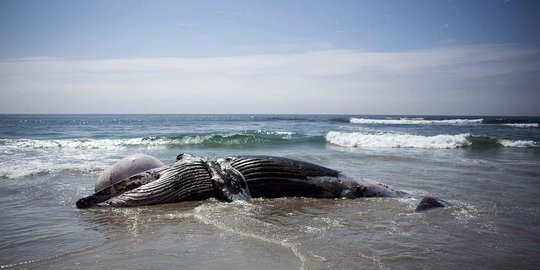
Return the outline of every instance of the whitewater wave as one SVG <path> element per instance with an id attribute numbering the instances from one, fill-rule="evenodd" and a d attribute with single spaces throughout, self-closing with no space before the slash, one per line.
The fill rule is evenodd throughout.
<path id="1" fill-rule="evenodd" d="M 512 127 L 525 128 L 538 128 L 539 126 L 539 124 L 537 123 L 506 123 L 508 124 L 503 124 L 503 125 Z"/>
<path id="2" fill-rule="evenodd" d="M 139 145 L 144 144 L 144 138 L 136 138 L 132 139 L 70 139 L 48 140 L 24 139 L 0 139 L 0 146 L 6 150 L 15 148 L 16 149 L 38 149 L 61 148 L 71 149 L 75 148 L 84 149 L 106 149 L 117 148 L 132 145 Z"/>
<path id="3" fill-rule="evenodd" d="M 486 120 L 482 118 L 476 119 L 452 119 L 436 120 L 420 118 L 386 118 L 382 119 L 372 118 L 357 118 L 351 117 L 348 122 L 356 124 L 374 124 L 397 125 L 474 125 L 481 124 L 502 125 L 511 127 L 524 128 L 538 128 L 540 123 L 520 122 L 509 122 L 512 120 L 504 119 L 490 119 Z"/>
<path id="4" fill-rule="evenodd" d="M 432 136 L 428 136 L 405 134 L 383 133 L 372 134 L 357 132 L 341 132 L 331 131 L 326 136 L 326 140 L 330 143 L 337 145 L 348 147 L 383 148 L 413 148 L 436 149 L 450 149 L 470 147 L 476 149 L 481 149 L 503 147 L 525 148 L 538 147 L 539 143 L 532 141 L 523 141 L 501 140 L 494 138 L 479 136 L 473 136 L 467 133 L 452 135 L 444 134 Z"/>
<path id="5" fill-rule="evenodd" d="M 427 125 L 431 124 L 448 125 L 460 125 L 477 124 L 481 124 L 484 119 L 456 119 L 434 120 L 427 120 L 423 118 L 410 118 L 388 119 L 383 119 L 361 118 L 351 118 L 350 121 L 351 123 L 360 124 L 380 124 L 403 125 Z"/>
<path id="6" fill-rule="evenodd" d="M 538 147 L 540 146 L 537 142 L 525 140 L 519 140 L 515 141 L 509 140 L 500 140 L 500 143 L 502 146 L 516 148 L 527 148 Z"/>
<path id="7" fill-rule="evenodd" d="M 5 153 L 16 152 L 25 149 L 114 149 L 130 147 L 172 146 L 188 146 L 192 145 L 209 146 L 230 146 L 287 143 L 294 142 L 302 142 L 311 140 L 316 141 L 321 138 L 313 137 L 307 137 L 293 132 L 283 131 L 258 131 L 242 133 L 220 134 L 175 135 L 152 136 L 140 138 L 118 139 L 68 139 L 48 140 L 26 139 L 0 139 L 0 149 Z"/>
<path id="8" fill-rule="evenodd" d="M 326 136 L 327 141 L 333 144 L 350 147 L 388 148 L 437 148 L 441 149 L 448 148 L 456 148 L 469 146 L 470 141 L 467 139 L 471 134 L 448 135 L 426 136 L 403 134 L 379 133 L 381 134 L 369 134 L 354 132 L 350 133 L 330 131 Z"/>
<path id="9" fill-rule="evenodd" d="M 222 147 L 227 148 L 281 145 L 315 144 L 320 145 L 327 142 L 337 145 L 351 147 L 400 148 L 431 148 L 436 149 L 469 147 L 477 148 L 514 147 L 518 148 L 539 147 L 539 142 L 524 140 L 509 140 L 480 136 L 474 136 L 468 133 L 453 135 L 443 134 L 432 136 L 406 134 L 361 132 L 346 132 L 330 131 L 324 136 L 307 136 L 289 132 L 256 132 L 248 134 L 234 133 L 230 134 L 184 135 L 162 136 L 155 136 L 139 138 L 121 139 L 70 139 L 48 140 L 24 139 L 0 139 L 0 153 L 8 155 L 16 155 L 23 152 L 39 151 L 45 153 L 52 151 L 80 156 L 81 150 L 94 152 L 106 150 L 111 152 L 133 148 L 166 147 L 184 146 L 189 147 Z"/>
<path id="10" fill-rule="evenodd" d="M 293 132 L 283 131 L 263 131 L 260 130 L 252 132 L 227 134 L 211 134 L 193 135 L 155 136 L 142 138 L 141 144 L 146 145 L 169 145 L 188 146 L 192 145 L 217 147 L 222 146 L 224 147 L 229 146 L 265 145 L 281 144 L 293 142 L 297 139 L 303 138 L 303 136 Z"/>

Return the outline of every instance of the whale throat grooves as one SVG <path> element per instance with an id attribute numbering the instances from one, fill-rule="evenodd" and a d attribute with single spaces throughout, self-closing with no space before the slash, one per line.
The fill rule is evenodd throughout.
<path id="1" fill-rule="evenodd" d="M 182 201 L 203 200 L 216 196 L 215 187 L 210 174 L 204 161 L 200 159 L 194 159 L 187 161 L 174 163 L 171 167 L 163 171 L 158 179 L 152 182 L 130 191 L 124 193 L 105 202 L 106 205 L 115 206 L 134 206 L 158 204 L 170 203 Z"/>

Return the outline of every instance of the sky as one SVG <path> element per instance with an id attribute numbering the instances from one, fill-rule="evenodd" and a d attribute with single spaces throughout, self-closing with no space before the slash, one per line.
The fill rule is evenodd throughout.
<path id="1" fill-rule="evenodd" d="M 261 113 L 496 115 L 523 115 L 540 116 L 540 1 L 491 0 L 367 1 L 128 1 L 60 1 L 0 0 L 0 113 Z"/>

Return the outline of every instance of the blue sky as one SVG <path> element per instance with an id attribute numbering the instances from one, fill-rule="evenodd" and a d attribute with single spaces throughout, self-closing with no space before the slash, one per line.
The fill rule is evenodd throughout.
<path id="1" fill-rule="evenodd" d="M 540 2 L 535 1 L 5 1 L 0 2 L 0 113 L 314 113 L 540 115 Z"/>

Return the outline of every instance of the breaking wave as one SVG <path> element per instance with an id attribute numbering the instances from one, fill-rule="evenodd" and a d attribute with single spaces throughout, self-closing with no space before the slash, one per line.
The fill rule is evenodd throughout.
<path id="1" fill-rule="evenodd" d="M 257 136 L 252 134 L 232 134 L 228 135 L 216 134 L 210 134 L 208 135 L 191 135 L 169 136 L 158 136 L 146 137 L 141 140 L 141 144 L 150 145 L 193 145 L 216 146 L 250 145 L 255 144 L 267 144 L 284 142 L 288 139 L 277 137 L 273 138 L 261 136 Z"/>
<path id="2" fill-rule="evenodd" d="M 25 149 L 47 149 L 52 148 L 56 149 L 60 148 L 69 149 L 110 149 L 132 147 L 163 146 L 192 146 L 215 147 L 240 146 L 269 145 L 275 145 L 293 143 L 313 143 L 324 142 L 324 137 L 320 136 L 314 136 L 310 137 L 292 132 L 282 131 L 249 131 L 251 132 L 224 134 L 203 134 L 151 136 L 140 138 L 118 139 L 66 139 L 48 140 L 26 139 L 0 139 L 0 149 L 7 152 Z"/>
<path id="3" fill-rule="evenodd" d="M 516 119 L 485 119 L 481 118 L 475 119 L 436 119 L 414 118 L 357 118 L 351 117 L 348 122 L 355 124 L 372 124 L 395 125 L 476 125 L 480 124 L 497 125 L 502 125 L 510 127 L 525 128 L 538 128 L 540 123 L 531 122 L 530 120 Z"/>
<path id="4" fill-rule="evenodd" d="M 10 150 L 35 149 L 48 149 L 57 148 L 72 149 L 76 148 L 81 149 L 106 149 L 117 148 L 132 145 L 139 145 L 143 144 L 143 138 L 136 138 L 132 139 L 67 139 L 49 140 L 27 139 L 0 139 L 0 145 L 4 151 Z"/>
<path id="5" fill-rule="evenodd" d="M 426 136 L 406 134 L 381 133 L 375 134 L 356 132 L 341 132 L 331 131 L 326 136 L 326 140 L 330 143 L 337 145 L 349 147 L 382 148 L 413 148 L 436 149 L 447 149 L 464 148 L 469 147 L 475 149 L 481 149 L 503 147 L 512 147 L 523 148 L 536 147 L 540 146 L 538 142 L 530 141 L 523 141 L 501 140 L 495 138 L 480 136 L 476 136 L 466 133 L 454 135 L 443 134 L 432 136 Z"/>
<path id="6" fill-rule="evenodd" d="M 157 136 L 145 137 L 141 139 L 140 144 L 147 145 L 158 145 L 197 146 L 216 147 L 239 146 L 271 145 L 275 145 L 293 143 L 314 142 L 324 140 L 324 138 L 310 137 L 298 133 L 283 131 L 255 131 L 251 132 L 226 134 L 207 134 L 185 135 L 161 136 Z"/>
<path id="7" fill-rule="evenodd" d="M 467 139 L 470 135 L 469 134 L 449 135 L 425 136 L 405 134 L 393 134 L 389 133 L 373 134 L 368 134 L 355 132 L 349 133 L 331 131 L 326 136 L 327 141 L 333 144 L 350 147 L 361 147 L 384 148 L 455 148 L 464 147 L 469 144 L 469 140 Z"/>
<path id="8" fill-rule="evenodd" d="M 379 124 L 402 125 L 426 125 L 430 124 L 449 125 L 458 125 L 477 124 L 481 124 L 485 119 L 454 119 L 436 120 L 432 120 L 421 118 L 408 118 L 390 119 L 384 118 L 386 119 L 359 118 L 351 118 L 350 121 L 351 123 L 360 124 Z"/>
<path id="9" fill-rule="evenodd" d="M 540 143 L 539 142 L 524 140 L 519 140 L 515 141 L 509 140 L 499 140 L 500 144 L 506 147 L 526 148 L 536 147 L 540 147 Z"/>
<path id="10" fill-rule="evenodd" d="M 147 147 L 173 147 L 178 146 L 210 148 L 225 148 L 248 147 L 282 145 L 297 145 L 304 144 L 323 145 L 328 142 L 337 145 L 351 147 L 398 148 L 415 148 L 436 149 L 469 147 L 474 148 L 489 148 L 504 147 L 525 148 L 538 147 L 540 143 L 532 140 L 509 140 L 483 136 L 475 136 L 468 133 L 464 133 L 455 135 L 443 134 L 432 136 L 392 133 L 345 132 L 331 131 L 324 136 L 309 136 L 288 132 L 258 132 L 247 133 L 219 134 L 184 135 L 154 136 L 140 138 L 120 139 L 68 139 L 48 140 L 26 139 L 0 139 L 0 151 L 5 154 L 15 154 L 32 150 L 49 151 L 53 149 L 63 151 L 98 150 L 111 150 Z"/>
<path id="11" fill-rule="evenodd" d="M 539 126 L 539 124 L 537 123 L 507 123 L 502 125 L 508 126 L 522 128 L 538 128 Z"/>

